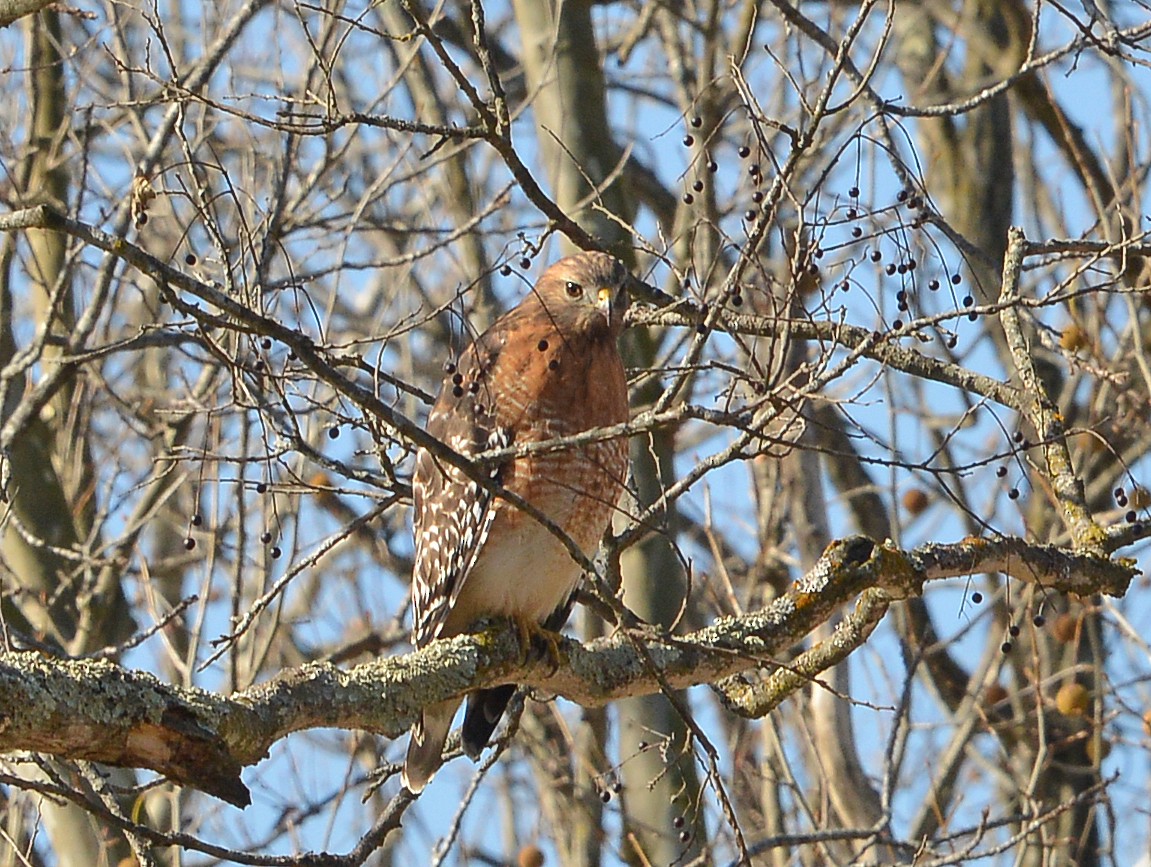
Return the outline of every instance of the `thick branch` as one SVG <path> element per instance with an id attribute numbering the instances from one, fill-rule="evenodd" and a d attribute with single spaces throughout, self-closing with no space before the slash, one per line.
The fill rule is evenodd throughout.
<path id="1" fill-rule="evenodd" d="M 6 27 L 23 17 L 41 11 L 55 0 L 0 0 L 0 27 Z"/>
<path id="2" fill-rule="evenodd" d="M 53 659 L 32 651 L 0 654 L 0 751 L 25 750 L 150 769 L 241 806 L 250 800 L 239 770 L 260 761 L 275 742 L 291 732 L 320 727 L 363 730 L 392 737 L 401 735 L 427 703 L 462 695 L 480 685 L 519 682 L 591 707 L 618 699 L 723 680 L 753 668 L 772 667 L 772 662 L 840 607 L 871 587 L 881 591 L 885 602 L 920 594 L 925 581 L 994 571 L 1065 593 L 1123 595 L 1136 572 L 1134 564 L 1011 539 L 970 538 L 950 545 L 932 545 L 907 552 L 855 537 L 831 545 L 813 570 L 767 608 L 736 618 L 726 618 L 683 638 L 645 632 L 599 640 L 586 646 L 564 639 L 558 669 L 548 660 L 524 659 L 513 630 L 498 628 L 437 643 L 421 651 L 364 664 L 346 672 L 319 662 L 287 671 L 272 681 L 231 696 L 165 685 L 149 673 L 128 670 L 106 661 Z M 866 638 L 867 628 L 826 659 L 824 667 L 844 657 Z M 802 674 L 814 677 L 821 668 L 815 664 Z M 792 679 L 786 687 L 796 689 L 804 680 Z"/>

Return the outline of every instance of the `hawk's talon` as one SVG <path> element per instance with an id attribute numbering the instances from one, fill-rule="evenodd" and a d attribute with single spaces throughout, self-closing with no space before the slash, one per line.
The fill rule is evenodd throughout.
<path id="1" fill-rule="evenodd" d="M 517 640 L 521 655 L 522 662 L 526 664 L 538 658 L 546 659 L 552 665 L 549 674 L 555 674 L 559 669 L 565 660 L 562 648 L 563 634 L 550 630 L 536 622 L 521 618 L 512 618 L 517 634 Z"/>

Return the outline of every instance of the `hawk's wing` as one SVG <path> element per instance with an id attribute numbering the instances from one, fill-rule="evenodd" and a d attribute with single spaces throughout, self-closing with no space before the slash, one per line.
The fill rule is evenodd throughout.
<path id="1" fill-rule="evenodd" d="M 437 638 L 488 536 L 494 516 L 492 492 L 455 467 L 420 448 L 413 478 L 415 541 L 415 556 L 412 593 L 414 614 L 413 639 L 418 648 Z M 496 397 L 488 377 L 508 339 L 509 328 L 496 326 L 477 339 L 461 357 L 454 369 L 449 365 L 439 396 L 429 415 L 426 431 L 458 453 L 470 457 L 485 451 L 509 446 L 515 436 L 510 429 L 497 426 L 494 404 Z M 491 479 L 497 481 L 501 467 L 495 466 L 490 469 Z"/>

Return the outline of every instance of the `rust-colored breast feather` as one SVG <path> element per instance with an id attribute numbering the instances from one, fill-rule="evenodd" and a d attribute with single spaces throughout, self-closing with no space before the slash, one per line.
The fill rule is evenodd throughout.
<path id="1" fill-rule="evenodd" d="M 500 396 L 496 403 L 496 424 L 516 430 L 515 443 L 543 442 L 625 422 L 628 418 L 627 387 L 622 362 L 610 333 L 562 333 L 542 311 L 521 323 L 519 333 L 506 347 L 492 373 L 492 389 Z M 617 438 L 514 459 L 500 479 L 505 486 L 540 509 L 569 533 L 585 553 L 593 553 L 626 482 L 627 450 L 625 439 Z M 502 503 L 496 505 L 511 524 L 535 520 Z"/>

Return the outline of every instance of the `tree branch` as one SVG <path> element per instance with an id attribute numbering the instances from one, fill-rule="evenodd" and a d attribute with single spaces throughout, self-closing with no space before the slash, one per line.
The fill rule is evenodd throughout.
<path id="1" fill-rule="evenodd" d="M 0 0 L 0 27 L 6 27 L 23 17 L 40 11 L 56 0 Z"/>
<path id="2" fill-rule="evenodd" d="M 857 536 L 831 544 L 813 569 L 767 608 L 736 618 L 726 618 L 684 637 L 674 637 L 647 629 L 582 645 L 568 638 L 561 641 L 558 669 L 548 659 L 525 659 L 513 629 L 498 627 L 436 643 L 420 651 L 370 662 L 347 671 L 319 662 L 286 671 L 273 680 L 228 697 L 163 683 L 150 673 L 125 669 L 105 660 L 51 658 L 37 652 L 0 653 L 0 751 L 26 750 L 111 764 L 148 768 L 243 807 L 251 800 L 239 772 L 263 758 L 274 743 L 290 733 L 316 727 L 357 729 L 395 738 L 404 732 L 427 703 L 462 696 L 477 687 L 516 682 L 559 695 L 585 706 L 598 706 L 622 698 L 720 681 L 753 668 L 768 666 L 836 609 L 870 588 L 882 591 L 884 602 L 921 594 L 924 582 L 974 573 L 999 572 L 1064 593 L 1123 595 L 1137 571 L 1133 563 L 1010 539 L 969 538 L 956 543 L 904 551 Z M 828 656 L 823 667 L 841 659 L 866 639 L 868 628 L 848 637 L 848 648 Z M 811 678 L 823 669 L 814 664 L 802 673 Z M 785 685 L 792 691 L 805 681 L 796 677 Z"/>

